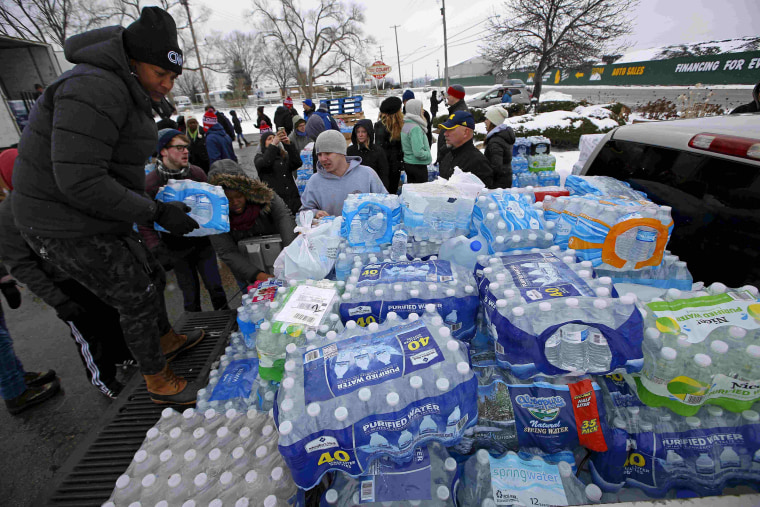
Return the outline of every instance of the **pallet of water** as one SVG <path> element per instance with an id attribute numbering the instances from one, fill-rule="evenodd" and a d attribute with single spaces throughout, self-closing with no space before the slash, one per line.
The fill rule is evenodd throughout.
<path id="1" fill-rule="evenodd" d="M 590 261 L 576 262 L 575 251 L 560 253 L 556 246 L 545 250 L 519 251 L 480 257 L 475 272 L 487 327 L 494 344 L 497 363 L 519 378 L 528 378 L 538 375 L 576 375 L 590 372 L 607 373 L 618 369 L 629 372 L 638 372 L 643 364 L 641 346 L 643 335 L 642 316 L 637 307 L 635 295 L 629 294 L 619 297 L 608 277 L 595 278 Z"/>
<path id="2" fill-rule="evenodd" d="M 391 312 L 383 325 L 373 323 L 363 329 L 351 320 L 340 334 L 329 332 L 324 338 L 315 336 L 303 346 L 289 344 L 284 378 L 278 393 L 274 414 L 280 431 L 279 449 L 299 486 L 308 489 L 317 484 L 324 473 L 335 469 L 355 477 L 366 473 L 374 460 L 386 455 L 398 462 L 406 462 L 414 456 L 416 448 L 435 441 L 447 446 L 457 443 L 465 430 L 477 421 L 476 380 L 469 366 L 465 344 L 451 337 L 451 330 L 442 324 L 434 309 L 429 315 L 410 314 L 406 320 Z"/>

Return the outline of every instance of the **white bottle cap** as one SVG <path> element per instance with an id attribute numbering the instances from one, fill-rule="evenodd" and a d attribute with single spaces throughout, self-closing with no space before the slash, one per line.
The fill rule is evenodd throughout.
<path id="1" fill-rule="evenodd" d="M 686 417 L 685 421 L 690 428 L 695 429 L 701 427 L 701 421 L 699 418 L 695 417 L 691 416 L 693 417 Z"/>
<path id="2" fill-rule="evenodd" d="M 178 473 L 174 473 L 176 474 L 171 475 L 167 482 L 169 487 L 172 488 L 176 488 L 181 482 L 181 475 Z"/>
<path id="3" fill-rule="evenodd" d="M 667 297 L 671 298 L 672 299 L 679 299 L 681 296 L 681 291 L 675 288 L 671 288 L 667 290 Z"/>
<path id="4" fill-rule="evenodd" d="M 729 348 L 728 344 L 720 340 L 715 340 L 710 344 L 710 348 L 713 353 L 720 354 L 726 354 Z"/>
<path id="5" fill-rule="evenodd" d="M 399 319 L 398 315 L 396 312 L 390 311 L 392 312 L 388 312 L 386 316 L 386 321 L 395 321 Z"/>
<path id="6" fill-rule="evenodd" d="M 296 343 L 289 343 L 286 347 L 286 352 L 290 354 L 295 353 L 297 349 L 297 346 L 294 344 Z"/>
<path id="7" fill-rule="evenodd" d="M 498 299 L 496 302 L 497 309 L 498 308 L 506 308 L 508 303 L 505 299 Z"/>
<path id="8" fill-rule="evenodd" d="M 540 303 L 539 302 L 539 307 L 540 311 L 546 312 L 551 311 L 552 307 L 551 308 L 551 303 L 545 301 Z"/>
<path id="9" fill-rule="evenodd" d="M 519 306 L 512 308 L 512 314 L 517 317 L 520 317 L 524 315 L 525 311 L 523 307 Z"/>
<path id="10" fill-rule="evenodd" d="M 676 359 L 677 355 L 677 351 L 674 349 L 670 347 L 663 347 L 660 351 L 660 356 L 667 361 L 673 361 Z"/>
<path id="11" fill-rule="evenodd" d="M 366 402 L 370 400 L 372 394 L 370 389 L 365 387 L 360 389 L 359 388 L 358 395 L 359 399 L 363 402 Z"/>
<path id="12" fill-rule="evenodd" d="M 414 289 L 410 290 L 410 297 L 412 298 L 416 298 L 419 296 L 419 292 L 417 289 Z"/>
<path id="13" fill-rule="evenodd" d="M 490 212 L 486 214 L 486 219 L 489 220 L 494 220 L 495 218 L 495 217 L 494 213 L 490 213 Z"/>
<path id="14" fill-rule="evenodd" d="M 449 388 L 450 384 L 448 379 L 444 378 L 438 378 L 436 381 L 436 387 L 441 391 L 447 391 Z"/>
<path id="15" fill-rule="evenodd" d="M 481 449 L 476 452 L 476 459 L 479 464 L 484 465 L 488 464 L 489 462 L 489 453 L 485 449 Z"/>
<path id="16" fill-rule="evenodd" d="M 170 438 L 175 439 L 179 439 L 182 432 L 180 428 L 176 427 L 170 431 Z"/>
<path id="17" fill-rule="evenodd" d="M 242 439 L 246 439 L 250 437 L 251 433 L 251 429 L 248 427 L 244 427 L 240 429 L 239 433 L 239 437 Z"/>
<path id="18" fill-rule="evenodd" d="M 381 289 L 376 289 L 374 292 L 375 297 L 382 297 L 383 295 L 383 290 Z"/>
<path id="19" fill-rule="evenodd" d="M 285 377 L 287 378 L 283 379 L 282 386 L 284 389 L 288 390 L 293 388 L 295 384 L 295 379 L 292 377 Z"/>
<path id="20" fill-rule="evenodd" d="M 237 446 L 232 452 L 232 455 L 234 459 L 239 459 L 243 457 L 245 453 L 245 449 L 241 446 Z M 250 428 L 245 428 L 249 429 L 250 432 Z"/>
<path id="21" fill-rule="evenodd" d="M 134 457 L 134 461 L 138 463 L 142 463 L 143 462 L 147 459 L 148 455 L 147 451 L 143 450 L 138 450 Z"/>
<path id="22" fill-rule="evenodd" d="M 313 417 L 317 417 L 322 409 L 318 403 L 315 402 L 310 404 L 307 407 L 307 412 L 309 416 Z"/>
<path id="23" fill-rule="evenodd" d="M 274 432 L 274 427 L 271 425 L 267 424 L 262 429 L 261 434 L 265 437 L 267 437 Z"/>
<path id="24" fill-rule="evenodd" d="M 591 278 L 591 272 L 587 270 L 580 270 L 579 272 L 578 270 L 578 275 L 582 278 L 587 279 Z"/>
<path id="25" fill-rule="evenodd" d="M 694 362 L 698 367 L 703 368 L 707 368 L 711 366 L 712 360 L 710 356 L 705 354 L 695 354 L 694 358 Z"/>
<path id="26" fill-rule="evenodd" d="M 646 329 L 645 333 L 649 339 L 656 339 L 660 337 L 660 333 L 661 334 L 659 330 L 653 327 L 650 327 Z"/>
<path id="27" fill-rule="evenodd" d="M 468 363 L 463 361 L 458 363 L 457 364 L 457 370 L 459 374 L 464 375 L 465 375 L 470 372 L 470 368 Z"/>
<path id="28" fill-rule="evenodd" d="M 258 473 L 254 470 L 250 470 L 246 473 L 245 477 L 245 481 L 250 484 L 251 483 L 255 482 L 258 476 Z"/>
<path id="29" fill-rule="evenodd" d="M 230 484 L 233 478 L 233 474 L 230 471 L 226 471 L 221 474 L 220 481 L 220 483 L 225 486 Z"/>
<path id="30" fill-rule="evenodd" d="M 372 322 L 367 326 L 369 331 L 372 332 L 376 332 L 379 328 L 379 324 L 376 322 Z"/>
<path id="31" fill-rule="evenodd" d="M 438 315 L 435 315 L 431 320 L 432 324 L 436 326 L 442 326 L 443 324 L 443 318 Z"/>
<path id="32" fill-rule="evenodd" d="M 194 479 L 194 483 L 197 487 L 201 487 L 205 485 L 208 479 L 207 474 L 202 472 L 198 474 L 197 474 Z"/>
<path id="33" fill-rule="evenodd" d="M 597 309 L 603 309 L 607 308 L 608 304 L 606 300 L 602 299 L 595 299 L 593 303 L 594 307 Z"/>
<path id="34" fill-rule="evenodd" d="M 164 463 L 170 459 L 171 459 L 172 455 L 172 451 L 169 449 L 165 449 L 167 450 L 162 451 L 160 455 L 159 456 L 159 460 L 163 463 Z"/>
<path id="35" fill-rule="evenodd" d="M 609 297 L 610 295 L 610 290 L 606 287 L 597 287 L 595 290 L 596 295 L 599 297 Z"/>
<path id="36" fill-rule="evenodd" d="M 594 502 L 600 501 L 602 497 L 602 491 L 597 485 L 593 484 L 588 484 L 585 489 L 585 493 L 588 499 Z"/>
<path id="37" fill-rule="evenodd" d="M 572 466 L 567 462 L 561 460 L 558 464 L 559 474 L 560 472 L 561 477 L 565 478 L 569 477 L 573 474 L 572 470 Z"/>
<path id="38" fill-rule="evenodd" d="M 746 352 L 751 358 L 756 359 L 760 358 L 760 346 L 756 345 L 750 345 L 746 348 Z"/>
<path id="39" fill-rule="evenodd" d="M 449 288 L 449 289 L 446 290 L 446 296 L 449 297 L 454 297 L 456 292 L 454 289 Z"/>
<path id="40" fill-rule="evenodd" d="M 450 337 L 451 335 L 451 330 L 447 327 L 443 326 L 438 329 L 438 331 L 441 336 L 441 337 L 445 339 Z"/>
<path id="41" fill-rule="evenodd" d="M 235 502 L 234 507 L 249 507 L 249 503 L 250 503 L 249 499 L 245 497 L 241 497 Z"/>
<path id="42" fill-rule="evenodd" d="M 567 298 L 565 301 L 566 306 L 573 308 L 575 308 L 579 306 L 579 300 L 576 298 L 574 298 L 570 297 L 572 298 Z"/>
<path id="43" fill-rule="evenodd" d="M 442 501 L 449 500 L 447 499 L 451 496 L 450 495 L 449 489 L 445 486 L 442 485 L 437 487 L 436 493 L 437 497 Z"/>
<path id="44" fill-rule="evenodd" d="M 255 454 L 257 458 L 263 458 L 266 456 L 268 451 L 266 446 L 262 445 L 256 448 Z"/>
<path id="45" fill-rule="evenodd" d="M 217 430 L 216 435 L 217 433 L 217 438 L 221 438 L 220 439 L 224 438 L 229 434 L 229 430 L 226 426 L 222 426 Z"/>
<path id="46" fill-rule="evenodd" d="M 750 422 L 755 423 L 760 421 L 760 414 L 757 412 L 753 410 L 746 410 L 742 412 L 742 417 L 746 420 Z"/>
<path id="47" fill-rule="evenodd" d="M 175 412 L 172 408 L 165 408 L 161 413 L 161 419 L 168 419 L 174 416 Z"/>
<path id="48" fill-rule="evenodd" d="M 452 352 L 459 350 L 459 344 L 457 340 L 452 339 L 447 341 L 447 349 Z M 443 328 L 447 330 L 449 329 L 447 328 Z"/>
<path id="49" fill-rule="evenodd" d="M 724 293 L 727 291 L 727 287 L 724 283 L 716 282 L 714 283 L 708 287 L 711 292 L 716 293 Z"/>
<path id="50" fill-rule="evenodd" d="M 281 479 L 283 475 L 283 471 L 282 467 L 277 467 L 273 468 L 271 474 L 271 478 L 276 481 L 280 480 Z"/>
<path id="51" fill-rule="evenodd" d="M 326 338 L 331 341 L 337 339 L 337 333 L 333 330 L 326 332 Z"/>
<path id="52" fill-rule="evenodd" d="M 488 288 L 491 292 L 495 293 L 500 287 L 500 284 L 497 282 L 493 282 L 489 284 Z"/>
<path id="53" fill-rule="evenodd" d="M 197 455 L 197 451 L 194 449 L 188 449 L 184 454 L 184 460 L 189 462 L 195 460 L 195 459 Z"/>
<path id="54" fill-rule="evenodd" d="M 279 429 L 279 433 L 284 436 L 285 436 L 292 432 L 293 428 L 292 422 L 290 421 L 285 421 L 280 424 Z"/>
<path id="55" fill-rule="evenodd" d="M 334 414 L 335 418 L 340 422 L 341 422 L 347 419 L 348 415 L 348 411 L 346 407 L 342 407 L 342 406 L 335 409 Z"/>
<path id="56" fill-rule="evenodd" d="M 420 318 L 418 313 L 410 313 L 408 316 L 408 320 L 411 322 L 416 322 Z"/>
<path id="57" fill-rule="evenodd" d="M 328 489 L 325 495 L 325 499 L 328 504 L 333 504 L 337 503 L 339 495 L 338 496 L 338 492 L 334 489 Z"/>
<path id="58" fill-rule="evenodd" d="M 403 290 L 403 285 L 401 284 L 394 284 L 393 287 L 394 291 L 399 292 Z"/>
<path id="59" fill-rule="evenodd" d="M 730 326 L 729 329 L 729 334 L 732 338 L 741 340 L 742 339 L 746 336 L 747 332 L 745 329 L 737 326 Z"/>
<path id="60" fill-rule="evenodd" d="M 124 474 L 117 479 L 116 484 L 116 488 L 118 489 L 122 489 L 128 486 L 130 482 L 130 478 L 128 475 Z"/>
<path id="61" fill-rule="evenodd" d="M 421 388 L 423 383 L 422 378 L 419 376 L 415 375 L 411 377 L 409 381 L 412 388 L 417 389 Z"/>
<path id="62" fill-rule="evenodd" d="M 196 503 L 195 500 L 191 499 L 186 501 L 182 504 L 182 507 L 196 507 Z"/>
<path id="63" fill-rule="evenodd" d="M 723 411 L 721 407 L 714 405 L 708 405 L 707 410 L 710 415 L 710 416 L 717 417 L 722 417 L 723 415 Z"/>
<path id="64" fill-rule="evenodd" d="M 455 471 L 457 467 L 457 464 L 455 459 L 450 457 L 446 458 L 446 459 L 444 463 L 444 467 L 446 471 L 451 472 Z"/>
<path id="65" fill-rule="evenodd" d="M 554 239 L 554 235 L 550 233 L 545 233 L 544 236 L 544 240 L 548 242 L 548 241 L 552 241 Z M 546 225 L 552 224 L 552 225 L 554 224 L 550 222 Z M 557 252 L 559 249 L 559 247 L 557 247 Z M 554 247 L 550 247 L 550 249 L 555 247 L 553 246 Z"/>
<path id="66" fill-rule="evenodd" d="M 640 407 L 636 406 L 630 406 L 625 409 L 633 416 L 637 416 L 640 412 Z"/>
<path id="67" fill-rule="evenodd" d="M 500 244 L 504 243 L 505 239 L 504 236 L 500 235 L 497 235 L 495 239 L 496 243 Z"/>
<path id="68" fill-rule="evenodd" d="M 399 395 L 395 392 L 390 392 L 386 397 L 386 402 L 392 407 L 396 406 L 399 402 L 400 400 Z"/>
<path id="69" fill-rule="evenodd" d="M 285 371 L 291 372 L 292 371 L 295 369 L 295 363 L 293 360 L 289 360 L 285 362 L 284 367 Z"/>
<path id="70" fill-rule="evenodd" d="M 169 507 L 169 505 L 167 501 L 165 500 L 160 500 L 160 501 L 156 503 L 154 507 Z M 221 507 L 221 503 L 220 503 L 218 507 Z M 209 504 L 210 506 L 212 505 L 210 504 Z"/>
<path id="71" fill-rule="evenodd" d="M 260 325 L 260 329 L 264 331 L 269 331 L 271 328 L 271 323 L 267 321 L 265 321 Z"/>
<path id="72" fill-rule="evenodd" d="M 221 456 L 221 450 L 218 448 L 214 448 L 209 452 L 208 456 L 211 461 L 217 461 Z"/>
<path id="73" fill-rule="evenodd" d="M 274 495 L 270 495 L 265 498 L 264 503 L 264 507 L 275 507 L 277 503 L 277 499 Z"/>
<path id="74" fill-rule="evenodd" d="M 158 429 L 154 427 L 153 427 L 147 431 L 146 435 L 149 440 L 152 440 L 156 438 L 160 435 L 160 433 Z"/>

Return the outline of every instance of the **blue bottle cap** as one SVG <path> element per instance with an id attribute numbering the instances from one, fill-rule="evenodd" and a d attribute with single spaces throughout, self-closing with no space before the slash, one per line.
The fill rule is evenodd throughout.
<path id="1" fill-rule="evenodd" d="M 474 241 L 470 243 L 470 247 L 472 251 L 476 252 L 481 250 L 482 246 L 481 242 L 477 240 Z"/>

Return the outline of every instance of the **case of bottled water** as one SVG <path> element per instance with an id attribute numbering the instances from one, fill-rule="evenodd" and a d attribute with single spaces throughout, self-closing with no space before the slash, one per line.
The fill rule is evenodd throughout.
<path id="1" fill-rule="evenodd" d="M 620 198 L 637 201 L 648 198 L 644 192 L 633 190 L 629 184 L 611 177 L 603 176 L 584 176 L 568 175 L 564 186 L 570 190 L 571 195 L 575 196 L 594 195 Z"/>
<path id="2" fill-rule="evenodd" d="M 704 404 L 719 405 L 728 411 L 739 412 L 748 409 L 760 398 L 760 306 L 757 288 L 752 286 L 731 289 L 717 282 L 699 291 L 685 292 L 670 288 L 663 298 L 656 298 L 643 306 L 646 311 L 644 351 L 645 362 L 642 374 L 635 378 L 640 399 L 649 406 L 664 406 L 683 416 L 695 415 Z"/>
<path id="3" fill-rule="evenodd" d="M 301 167 L 297 171 L 296 184 L 300 194 L 302 194 L 308 181 L 314 172 L 313 155 L 313 142 L 310 143 L 301 151 L 300 156 L 302 163 Z"/>
<path id="4" fill-rule="evenodd" d="M 511 162 L 512 170 L 512 188 L 532 186 L 528 184 L 532 179 L 520 180 L 523 176 L 528 174 L 529 164 L 525 155 L 514 155 Z"/>
<path id="5" fill-rule="evenodd" d="M 684 291 L 692 290 L 693 279 L 685 261 L 681 261 L 678 257 L 665 249 L 661 265 L 635 270 L 620 270 L 604 265 L 597 266 L 595 270 L 598 276 L 609 276 L 614 283 L 629 283 L 667 289 L 673 288 Z"/>
<path id="6" fill-rule="evenodd" d="M 390 313 L 383 326 L 373 323 L 364 329 L 349 321 L 344 332 L 307 340 L 306 347 L 288 346 L 286 373 L 278 393 L 275 416 L 280 432 L 279 449 L 300 488 L 312 488 L 325 472 L 337 470 L 355 477 L 366 473 L 376 458 L 387 456 L 400 463 L 406 462 L 414 456 L 416 448 L 434 441 L 449 446 L 457 443 L 465 430 L 477 422 L 476 381 L 468 363 L 466 345 L 452 338 L 450 329 L 442 325 L 439 316 L 411 314 L 405 321 Z"/>
<path id="7" fill-rule="evenodd" d="M 344 202 L 342 215 L 343 221 L 341 232 L 342 236 L 348 240 L 348 244 L 352 246 L 366 246 L 386 244 L 391 242 L 393 232 L 401 220 L 401 209 L 398 196 L 387 194 L 349 194 Z"/>
<path id="8" fill-rule="evenodd" d="M 161 187 L 156 195 L 156 200 L 164 202 L 182 201 L 192 209 L 188 213 L 201 227 L 185 235 L 190 237 L 205 236 L 229 232 L 229 206 L 227 198 L 222 188 L 203 182 L 198 182 L 190 180 L 176 180 L 170 179 L 165 186 Z M 155 223 L 155 229 L 162 232 L 168 232 L 164 228 Z"/>
<path id="9" fill-rule="evenodd" d="M 550 376 L 594 372 L 603 373 L 619 370 L 638 372 L 643 364 L 641 346 L 643 335 L 642 316 L 637 307 L 634 295 L 619 297 L 609 278 L 593 278 L 594 274 L 590 261 L 577 262 L 572 254 L 562 256 L 557 250 L 537 250 L 530 252 L 516 251 L 511 254 L 498 254 L 477 264 L 475 273 L 484 310 L 484 318 L 494 344 L 497 363 L 519 378 L 529 378 L 541 374 Z"/>
<path id="10" fill-rule="evenodd" d="M 454 493 L 458 480 L 458 464 L 441 444 L 435 442 L 416 448 L 411 461 L 400 465 L 388 457 L 381 457 L 372 463 L 366 473 L 356 478 L 338 471 L 330 486 L 321 497 L 320 507 L 349 507 L 357 505 L 431 506 L 455 507 Z"/>
<path id="11" fill-rule="evenodd" d="M 516 137 L 515 141 L 513 145 L 513 157 L 521 156 L 526 157 L 532 154 L 531 142 L 529 138 L 525 137 Z"/>
<path id="12" fill-rule="evenodd" d="M 533 192 L 522 192 L 515 189 L 497 189 L 484 192 L 477 198 L 475 207 L 473 211 L 473 231 L 485 240 L 490 254 L 518 249 L 533 248 L 548 248 L 554 243 L 554 224 L 549 225 L 543 217 L 544 213 L 542 205 L 534 202 Z"/>
<path id="13" fill-rule="evenodd" d="M 617 491 L 624 486 L 640 488 L 649 496 L 663 497 L 672 489 L 684 489 L 699 495 L 720 495 L 726 486 L 738 484 L 760 487 L 760 405 L 756 404 L 750 409 L 735 414 L 715 405 L 706 405 L 690 416 L 680 416 L 663 407 L 659 408 L 619 404 L 626 401 L 627 395 L 615 396 L 617 388 L 624 384 L 617 382 L 605 382 L 604 387 L 614 408 L 608 412 L 610 429 L 608 439 L 609 451 L 601 453 L 593 453 L 590 465 L 593 481 L 605 491 Z"/>
<path id="14" fill-rule="evenodd" d="M 519 454 L 509 452 L 500 457 L 494 457 L 484 450 L 480 450 L 466 461 L 457 492 L 458 505 L 486 507 L 501 505 L 527 506 L 532 505 L 584 505 L 601 502 L 602 492 L 596 485 L 584 485 L 575 475 L 575 461 L 560 461 L 554 464 L 547 459 L 524 452 Z"/>
<path id="15" fill-rule="evenodd" d="M 287 466 L 277 450 L 277 431 L 270 415 L 253 410 L 241 413 L 233 409 L 221 414 L 211 410 L 201 413 L 192 408 L 180 413 L 167 407 L 156 425 L 148 431 L 145 440 L 125 473 L 118 479 L 110 501 L 118 507 L 138 502 L 142 505 L 182 505 L 190 499 L 197 505 L 262 505 L 266 506 L 287 505 L 305 506 L 305 495 L 296 488 Z"/>
<path id="16" fill-rule="evenodd" d="M 343 322 L 354 320 L 361 326 L 366 326 L 373 322 L 383 323 L 391 311 L 404 318 L 413 313 L 420 314 L 427 311 L 428 305 L 443 319 L 442 324 L 450 329 L 452 336 L 460 340 L 469 341 L 475 334 L 478 299 L 474 277 L 468 269 L 441 259 L 426 261 L 386 262 L 366 264 L 351 277 L 341 298 L 340 315 Z"/>
<path id="17" fill-rule="evenodd" d="M 239 411 L 246 411 L 250 408 L 257 408 L 262 410 L 265 403 L 264 392 L 259 392 L 258 367 L 258 361 L 255 349 L 251 350 L 244 347 L 242 352 L 237 352 L 234 345 L 230 345 L 220 360 L 218 367 L 210 372 L 208 385 L 204 388 L 199 390 L 196 405 L 197 410 L 204 411 L 210 408 L 222 412 L 232 408 Z M 237 342 L 234 336 L 231 343 Z"/>

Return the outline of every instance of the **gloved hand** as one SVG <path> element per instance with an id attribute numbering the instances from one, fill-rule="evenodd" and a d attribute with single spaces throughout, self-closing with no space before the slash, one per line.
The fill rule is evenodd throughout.
<path id="1" fill-rule="evenodd" d="M 67 322 L 72 321 L 77 318 L 82 316 L 87 312 L 84 308 L 77 303 L 71 300 L 68 300 L 56 306 L 55 307 L 56 313 L 60 319 Z"/>
<path id="2" fill-rule="evenodd" d="M 156 259 L 161 265 L 166 272 L 171 271 L 174 266 L 174 259 L 168 249 L 163 244 L 159 244 L 158 246 L 151 250 L 151 252 Z"/>
<path id="3" fill-rule="evenodd" d="M 198 228 L 199 224 L 193 219 L 186 214 L 192 209 L 185 204 L 179 201 L 174 201 L 166 203 L 159 201 L 155 201 L 157 205 L 154 217 L 154 221 L 169 231 L 170 233 L 178 235 L 184 235 Z"/>
<path id="4" fill-rule="evenodd" d="M 8 305 L 11 309 L 16 309 L 20 307 L 21 301 L 21 294 L 17 287 L 17 283 L 14 279 L 10 279 L 1 283 L 0 284 L 0 290 L 3 294 L 6 300 Z"/>

